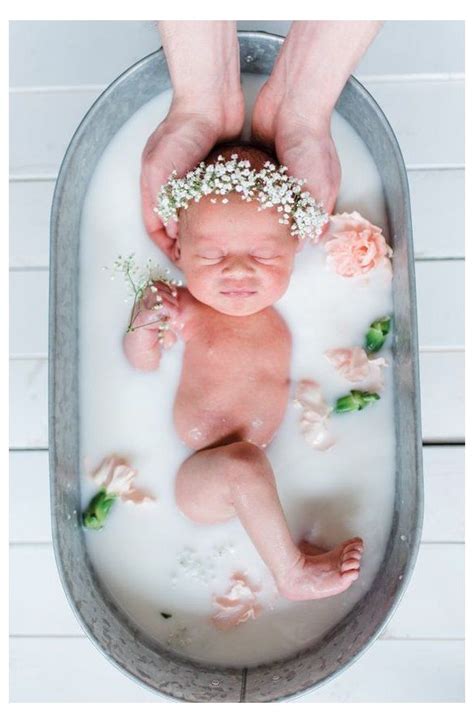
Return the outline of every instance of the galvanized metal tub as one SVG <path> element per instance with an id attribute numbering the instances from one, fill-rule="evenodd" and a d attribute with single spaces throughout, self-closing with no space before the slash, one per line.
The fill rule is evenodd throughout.
<path id="1" fill-rule="evenodd" d="M 121 670 L 150 689 L 181 701 L 262 702 L 286 700 L 324 684 L 357 659 L 380 634 L 403 595 L 416 559 L 422 525 L 422 478 L 417 329 L 412 234 L 408 184 L 403 159 L 392 129 L 377 104 L 361 84 L 351 76 L 339 99 L 337 109 L 359 134 L 373 156 L 383 182 L 390 244 L 394 247 L 393 269 L 394 319 L 393 343 L 396 429 L 396 491 L 391 532 L 383 563 L 370 589 L 357 605 L 317 644 L 284 661 L 247 669 L 220 668 L 200 665 L 171 655 L 137 629 L 112 602 L 90 565 L 80 523 L 79 407 L 78 388 L 78 258 L 81 212 L 87 187 L 102 152 L 123 123 L 151 98 L 171 86 L 164 55 L 161 50 L 136 63 L 108 87 L 91 108 L 76 131 L 64 158 L 56 185 L 51 216 L 49 391 L 51 503 L 54 547 L 61 580 L 69 602 L 91 641 Z M 244 32 L 239 34 L 242 72 L 269 74 L 284 39 L 265 33 Z"/>

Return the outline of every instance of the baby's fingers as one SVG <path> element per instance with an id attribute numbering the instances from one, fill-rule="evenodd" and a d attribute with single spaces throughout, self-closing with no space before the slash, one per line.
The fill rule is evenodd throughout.
<path id="1" fill-rule="evenodd" d="M 131 323 L 129 333 L 133 334 L 134 330 L 141 328 L 145 328 L 151 331 L 156 330 L 161 330 L 166 319 L 162 312 L 155 310 L 143 310 L 138 313 Z"/>
<path id="2" fill-rule="evenodd" d="M 146 309 L 150 310 L 162 305 L 171 313 L 177 312 L 179 308 L 178 295 L 177 291 L 174 287 L 170 288 L 162 282 L 154 281 L 152 285 L 148 287 L 147 291 L 144 297 L 143 303 Z"/>

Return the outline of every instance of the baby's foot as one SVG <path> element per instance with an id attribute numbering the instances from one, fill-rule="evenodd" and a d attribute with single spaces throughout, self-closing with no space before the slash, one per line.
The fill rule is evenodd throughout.
<path id="1" fill-rule="evenodd" d="M 311 548 L 305 542 L 300 547 L 302 554 L 296 565 L 283 577 L 277 582 L 280 593 L 288 599 L 298 601 L 324 598 L 344 592 L 358 578 L 360 569 L 360 562 L 363 550 L 363 540 L 357 537 L 348 540 L 330 551 L 319 554 L 308 553 Z"/>

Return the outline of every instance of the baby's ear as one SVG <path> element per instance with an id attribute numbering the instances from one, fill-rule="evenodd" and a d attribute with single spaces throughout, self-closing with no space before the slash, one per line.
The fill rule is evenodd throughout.
<path id="1" fill-rule="evenodd" d="M 179 237 L 175 239 L 175 242 L 173 247 L 174 259 L 173 257 L 174 262 L 178 265 L 181 257 L 181 247 Z"/>
<path id="2" fill-rule="evenodd" d="M 160 228 L 150 233 L 150 236 L 154 242 L 168 257 L 171 261 L 175 262 L 180 256 L 180 248 L 177 253 L 176 247 L 178 243 L 177 239 L 169 236 L 164 228 Z"/>

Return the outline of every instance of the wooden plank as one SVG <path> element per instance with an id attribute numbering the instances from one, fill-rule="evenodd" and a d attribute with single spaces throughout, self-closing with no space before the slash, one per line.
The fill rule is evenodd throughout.
<path id="1" fill-rule="evenodd" d="M 10 80 L 12 86 L 72 85 L 108 83 L 132 63 L 159 47 L 161 41 L 153 23 L 141 21 L 76 21 L 15 21 L 10 24 Z M 372 74 L 455 73 L 464 71 L 464 23 L 460 21 L 404 21 L 386 21 L 357 68 L 356 74 Z M 286 36 L 291 23 L 287 21 L 269 20 L 238 21 L 237 25 L 240 30 L 261 30 Z"/>
<path id="2" fill-rule="evenodd" d="M 421 404 L 423 440 L 430 443 L 458 443 L 464 441 L 464 353 L 460 351 L 434 351 L 420 353 Z M 47 359 L 17 359 L 10 362 L 10 384 L 11 394 L 10 417 L 10 448 L 48 448 L 47 423 Z"/>
<path id="3" fill-rule="evenodd" d="M 10 476 L 9 493 L 9 502 L 10 508 L 9 523 L 10 541 L 18 543 L 31 542 L 39 543 L 51 542 L 49 472 L 48 451 L 22 451 L 9 453 Z"/>
<path id="4" fill-rule="evenodd" d="M 51 181 L 10 182 L 10 267 L 47 267 L 49 263 L 49 222 L 52 199 L 55 182 Z"/>
<path id="5" fill-rule="evenodd" d="M 418 261 L 415 265 L 416 273 L 417 303 L 419 330 L 419 343 L 421 348 L 432 347 L 464 347 L 464 261 L 460 260 L 442 261 Z"/>
<path id="6" fill-rule="evenodd" d="M 122 673 L 101 654 L 90 641 L 84 638 L 12 638 L 10 642 L 10 702 L 84 702 L 88 703 L 105 702 L 167 702 L 168 699 L 159 697 L 136 683 Z"/>
<path id="7" fill-rule="evenodd" d="M 419 342 L 421 347 L 462 347 L 464 343 L 464 260 L 441 261 L 416 261 L 417 300 L 419 327 Z M 48 348 L 48 271 L 35 269 L 10 270 L 11 323 L 10 328 L 10 355 L 47 355 Z"/>
<path id="8" fill-rule="evenodd" d="M 449 21 L 435 22 L 423 20 L 419 21 L 386 21 L 378 35 L 370 46 L 357 68 L 357 74 L 362 73 L 378 74 L 457 72 L 464 72 L 464 23 Z"/>
<path id="9" fill-rule="evenodd" d="M 422 540 L 434 542 L 438 541 L 464 542 L 464 528 L 464 446 L 439 446 L 424 447 L 423 457 L 425 492 L 424 522 Z"/>
<path id="10" fill-rule="evenodd" d="M 438 447 L 424 447 L 423 452 L 425 495 L 424 524 L 422 540 L 426 542 L 464 542 L 464 447 L 443 445 Z M 49 476 L 47 451 L 10 451 L 10 542 L 20 543 L 51 542 L 51 535 L 49 505 Z"/>
<path id="11" fill-rule="evenodd" d="M 464 544 L 422 544 L 413 574 L 401 603 L 383 633 L 383 638 L 431 638 L 448 639 L 464 637 Z"/>
<path id="12" fill-rule="evenodd" d="M 410 188 L 413 223 L 413 233 L 415 253 L 417 258 L 462 258 L 464 254 L 464 170 L 445 169 L 441 170 L 409 171 L 408 176 Z"/>
<path id="13" fill-rule="evenodd" d="M 9 430 L 10 448 L 48 448 L 48 364 L 47 359 L 34 359 L 32 360 L 16 360 L 10 362 L 10 423 Z"/>
<path id="14" fill-rule="evenodd" d="M 440 81 L 432 81 L 420 80 L 411 82 L 398 81 L 391 83 L 368 82 L 366 86 L 386 115 L 398 139 L 406 165 L 464 164 L 464 84 L 462 80 Z"/>
<path id="15" fill-rule="evenodd" d="M 464 645 L 462 641 L 393 641 L 379 640 L 357 661 L 339 676 L 318 690 L 301 697 L 297 702 L 464 702 Z M 25 638 L 10 640 L 10 702 L 164 702 L 168 700 L 149 692 L 128 678 L 118 670 L 86 639 L 60 638 Z"/>
<path id="16" fill-rule="evenodd" d="M 395 703 L 464 702 L 464 645 L 462 641 L 387 641 L 379 640 L 357 661 L 341 675 L 320 689 L 298 701 L 302 703 L 319 702 L 354 702 Z"/>
<path id="17" fill-rule="evenodd" d="M 34 21 L 10 22 L 10 82 L 12 86 L 43 86 L 100 85 L 110 83 L 128 67 L 161 46 L 160 36 L 153 21 L 57 21 Z"/>
<path id="18" fill-rule="evenodd" d="M 85 635 L 68 603 L 60 581 L 51 544 L 37 545 L 10 545 L 10 635 Z"/>
<path id="19" fill-rule="evenodd" d="M 398 138 L 407 165 L 451 165 L 464 163 L 463 130 L 464 104 L 464 83 L 459 80 L 440 81 L 419 80 L 408 82 L 398 81 L 378 83 L 372 81 L 366 84 L 386 114 Z M 99 90 L 78 87 L 71 90 L 37 90 L 33 92 L 12 92 L 11 97 L 11 173 L 13 177 L 32 178 L 46 174 L 55 175 L 70 139 L 83 116 L 98 95 Z"/>
<path id="20" fill-rule="evenodd" d="M 423 440 L 430 443 L 449 442 L 459 443 L 464 441 L 465 436 L 464 417 L 464 353 L 460 351 L 443 351 L 441 352 L 424 352 L 420 354 L 421 411 L 422 415 L 422 430 Z"/>
<path id="21" fill-rule="evenodd" d="M 49 270 L 27 269 L 10 271 L 10 355 L 15 356 L 19 355 L 44 356 L 48 355 L 48 334 Z"/>
<path id="22" fill-rule="evenodd" d="M 32 178 L 56 175 L 68 144 L 80 121 L 99 94 L 99 90 L 94 90 L 78 88 L 72 91 L 62 91 L 52 90 L 18 93 L 12 93 L 10 100 L 10 171 L 12 176 L 19 176 L 23 178 Z"/>
<path id="23" fill-rule="evenodd" d="M 400 606 L 383 635 L 389 638 L 424 638 L 443 639 L 460 638 L 464 637 L 463 598 L 464 546 L 455 544 L 422 544 L 413 577 Z M 82 635 L 82 630 L 70 608 L 60 584 L 51 545 L 23 544 L 10 546 L 10 569 L 11 573 L 10 590 L 10 632 L 14 635 Z M 440 584 L 440 573 L 442 569 L 442 584 Z M 36 605 L 30 604 L 33 598 Z"/>

